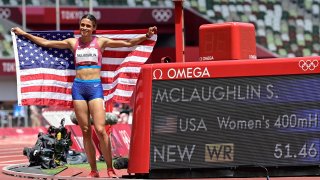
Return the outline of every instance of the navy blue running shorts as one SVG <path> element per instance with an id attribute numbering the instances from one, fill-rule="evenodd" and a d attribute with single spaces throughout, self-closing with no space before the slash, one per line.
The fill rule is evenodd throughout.
<path id="1" fill-rule="evenodd" d="M 84 80 L 78 79 L 80 78 L 75 78 L 72 88 L 72 99 L 75 100 L 84 100 L 89 101 L 98 98 L 104 99 L 103 93 L 103 89 L 102 84 L 100 79 Z"/>

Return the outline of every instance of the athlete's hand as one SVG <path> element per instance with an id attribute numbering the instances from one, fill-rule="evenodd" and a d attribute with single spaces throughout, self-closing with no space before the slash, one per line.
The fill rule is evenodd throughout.
<path id="1" fill-rule="evenodd" d="M 147 34 L 146 32 L 146 37 L 149 38 L 150 38 L 155 34 L 157 33 L 157 27 L 155 26 L 151 27 L 149 27 Z"/>
<path id="2" fill-rule="evenodd" d="M 11 29 L 11 31 L 18 35 L 23 35 L 27 33 L 18 27 L 15 27 Z"/>

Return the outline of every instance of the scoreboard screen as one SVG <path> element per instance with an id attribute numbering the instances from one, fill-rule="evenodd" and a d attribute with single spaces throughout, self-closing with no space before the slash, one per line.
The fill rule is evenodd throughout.
<path id="1" fill-rule="evenodd" d="M 135 91 L 132 131 L 130 150 L 129 173 L 147 173 L 169 169 L 196 169 L 225 168 L 245 166 L 258 166 L 275 167 L 320 165 L 320 74 L 319 57 L 301 57 L 299 58 L 282 58 L 258 60 L 212 61 L 202 62 L 180 63 L 149 64 L 142 67 L 138 82 Z"/>
<path id="2" fill-rule="evenodd" d="M 162 81 L 154 80 L 152 88 L 152 107 L 150 161 L 151 169 L 172 168 L 207 168 L 248 165 L 278 166 L 285 165 L 319 164 L 319 149 L 320 127 L 319 119 L 320 109 L 320 74 L 315 75 L 299 75 L 252 77 L 221 78 Z"/>

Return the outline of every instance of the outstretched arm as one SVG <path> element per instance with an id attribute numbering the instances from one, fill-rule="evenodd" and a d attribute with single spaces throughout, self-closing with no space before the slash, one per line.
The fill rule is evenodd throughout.
<path id="1" fill-rule="evenodd" d="M 35 43 L 40 46 L 50 48 L 67 49 L 71 49 L 72 51 L 72 47 L 70 39 L 66 39 L 61 41 L 52 40 L 48 40 L 28 33 L 17 27 L 13 28 L 12 27 L 11 31 L 18 35 L 21 35 L 27 38 Z"/>
<path id="2" fill-rule="evenodd" d="M 139 37 L 128 40 L 114 40 L 107 38 L 102 38 L 102 46 L 103 48 L 108 47 L 114 48 L 121 47 L 131 47 L 137 45 L 146 40 L 152 37 L 157 31 L 157 27 L 155 26 L 153 27 L 149 27 L 148 32 L 146 34 Z"/>

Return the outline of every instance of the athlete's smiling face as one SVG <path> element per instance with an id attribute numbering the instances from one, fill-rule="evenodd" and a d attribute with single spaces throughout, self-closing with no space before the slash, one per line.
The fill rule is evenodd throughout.
<path id="1" fill-rule="evenodd" d="M 91 36 L 94 30 L 96 30 L 96 25 L 89 19 L 85 18 L 81 20 L 80 23 L 80 32 L 82 36 Z"/>

